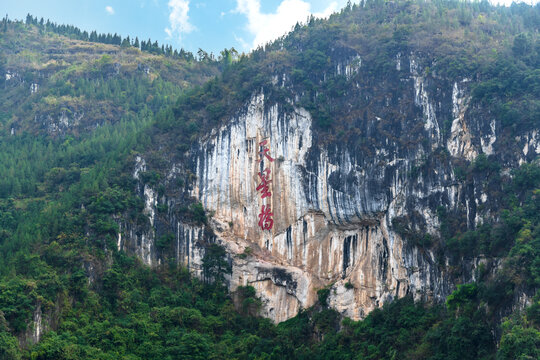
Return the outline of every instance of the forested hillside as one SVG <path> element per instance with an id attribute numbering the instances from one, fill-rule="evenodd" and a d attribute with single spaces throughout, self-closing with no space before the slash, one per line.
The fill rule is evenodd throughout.
<path id="1" fill-rule="evenodd" d="M 62 168 L 64 172 L 70 169 L 76 172 L 103 157 L 81 149 L 73 150 L 84 141 L 89 141 L 88 136 L 94 136 L 101 146 L 91 146 L 93 151 L 110 153 L 105 144 L 125 136 L 110 133 L 135 134 L 140 127 L 150 122 L 156 112 L 174 103 L 179 93 L 194 85 L 200 85 L 218 73 L 217 64 L 178 57 L 164 57 L 141 51 L 130 45 L 118 46 L 107 44 L 98 44 L 66 37 L 74 32 L 65 31 L 65 35 L 56 28 L 39 23 L 30 16 L 25 23 L 3 20 L 0 46 L 2 53 L 0 64 L 2 70 L 0 102 L 0 131 L 4 140 L 0 163 L 2 173 L 10 175 L 0 180 L 0 196 L 6 198 L 13 196 L 36 196 L 39 192 L 36 185 L 46 177 L 45 172 L 54 168 Z"/>
<path id="2" fill-rule="evenodd" d="M 436 1 L 365 1 L 349 6 L 326 20 L 311 19 L 287 35 L 242 57 L 225 49 L 217 59 L 201 50 L 199 57 L 155 43 L 84 31 L 28 16 L 25 21 L 1 20 L 0 36 L 0 359 L 531 359 L 540 358 L 540 166 L 532 134 L 540 125 L 540 6 L 493 7 L 486 2 Z M 482 221 L 469 217 L 469 207 L 456 210 L 441 198 L 430 198 L 430 206 L 436 208 L 437 232 L 431 234 L 415 208 L 393 219 L 392 228 L 408 247 L 423 254 L 434 254 L 432 263 L 454 287 L 443 301 L 410 293 L 389 300 L 357 322 L 331 307 L 331 299 L 337 296 L 332 284 L 320 287 L 315 304 L 279 325 L 259 315 L 265 304 L 252 285 L 229 289 L 234 260 L 248 262 L 263 251 L 254 245 L 232 255 L 216 240 L 214 212 L 205 210 L 194 189 L 201 185 L 189 166 L 203 139 L 246 111 L 245 106 L 258 92 L 285 113 L 306 109 L 312 118 L 313 145 L 344 148 L 368 158 L 381 151 L 388 138 L 412 153 L 415 146 L 423 148 L 405 176 L 411 182 L 428 182 L 448 168 L 452 181 L 473 194 L 478 183 L 489 200 L 474 209 Z M 453 83 L 470 84 L 469 116 L 480 124 L 472 132 L 496 122 L 497 136 L 490 145 L 502 150 L 462 156 L 447 150 L 454 136 L 452 99 L 439 84 L 452 88 Z M 194 276 L 176 255 L 175 219 L 208 232 L 198 245 L 203 249 L 202 276 Z M 439 135 L 431 127 L 428 139 L 414 114 L 429 108 L 417 93 L 418 105 L 406 95 L 403 67 L 423 82 L 439 103 L 433 111 L 441 123 Z M 149 268 L 135 249 L 119 246 L 130 236 L 124 225 L 129 224 L 137 236 L 154 227 L 157 264 Z M 148 188 L 156 191 L 155 209 L 148 209 Z M 356 285 L 347 280 L 343 287 L 352 291 Z M 144 169 L 137 167 L 142 157 L 147 161 Z M 391 169 L 393 164 L 376 165 Z"/>

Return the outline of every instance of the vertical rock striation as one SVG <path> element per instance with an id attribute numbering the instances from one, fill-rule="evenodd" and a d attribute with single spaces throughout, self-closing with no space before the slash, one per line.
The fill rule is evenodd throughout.
<path id="1" fill-rule="evenodd" d="M 214 129 L 189 151 L 187 163 L 171 165 L 170 179 L 183 172 L 195 174 L 194 184 L 185 194 L 197 199 L 212 216 L 207 226 L 186 223 L 170 210 L 178 201 L 166 194 L 160 197 L 150 186 L 141 184 L 139 189 L 149 221 L 147 229 L 142 231 L 124 223 L 118 247 L 137 253 L 147 265 L 158 265 L 164 258 L 156 246 L 156 233 L 171 232 L 174 236 L 172 253 L 178 262 L 200 275 L 205 242 L 219 242 L 228 249 L 233 271 L 228 281 L 232 292 L 239 286 L 252 285 L 263 301 L 262 314 L 278 322 L 288 319 L 316 302 L 318 288 L 331 287 L 328 304 L 350 318 L 359 319 L 386 302 L 410 294 L 416 299 L 440 301 L 456 287 L 441 260 L 431 249 L 406 238 L 403 234 L 412 233 L 437 237 L 440 225 L 437 211 L 439 207 L 464 215 L 468 228 L 473 228 L 489 215 L 490 199 L 482 184 L 458 182 L 453 160 L 471 162 L 480 154 L 497 154 L 498 123 L 487 115 L 481 117 L 478 109 L 471 110 L 470 80 L 443 81 L 424 75 L 415 57 L 398 54 L 396 66 L 409 90 L 399 96 L 411 103 L 404 118 L 387 121 L 375 116 L 363 119 L 361 124 L 370 140 L 368 151 L 349 142 L 323 139 L 314 127 L 311 113 L 293 103 L 283 104 L 268 101 L 263 93 L 255 94 L 240 112 L 219 128 Z M 514 165 L 527 161 L 540 154 L 540 132 L 536 129 L 516 139 L 518 149 L 510 161 Z M 336 72 L 350 78 L 360 71 L 360 58 L 352 57 L 351 61 L 336 64 Z M 272 230 L 262 230 L 258 225 L 262 205 L 269 205 L 274 213 Z M 259 172 L 267 167 L 270 171 L 270 197 L 263 199 L 257 189 L 260 182 Z M 465 265 L 462 281 L 473 281 L 475 267 L 486 259 L 474 259 Z M 166 224 L 155 218 L 157 204 L 167 204 L 169 209 Z M 260 143 L 265 140 L 273 161 L 259 162 Z M 138 157 L 134 175 L 137 179 L 147 165 Z"/>

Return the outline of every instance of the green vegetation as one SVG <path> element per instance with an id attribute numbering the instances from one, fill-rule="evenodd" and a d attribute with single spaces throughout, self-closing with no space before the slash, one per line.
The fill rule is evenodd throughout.
<path id="1" fill-rule="evenodd" d="M 38 28 L 40 32 L 50 32 L 68 37 L 74 39 L 91 42 L 116 45 L 124 47 L 134 47 L 141 50 L 158 55 L 180 58 L 190 61 L 195 60 L 193 54 L 182 49 L 179 51 L 174 49 L 169 45 L 159 45 L 157 41 L 153 42 L 149 38 L 147 42 L 143 40 L 140 43 L 137 37 L 132 41 L 129 36 L 124 38 L 117 34 L 99 34 L 95 31 L 89 33 L 71 25 L 59 25 L 48 20 L 46 22 L 42 17 L 38 22 L 38 18 L 28 14 L 25 20 L 25 25 L 33 25 Z"/>
<path id="2" fill-rule="evenodd" d="M 520 233 L 526 229 L 534 232 L 530 225 L 538 222 L 538 213 L 540 213 L 540 206 L 535 192 L 540 186 L 540 169 L 537 165 L 526 164 L 512 172 L 513 180 L 504 184 L 502 193 L 497 193 L 497 198 L 503 207 L 494 218 L 499 219 L 496 223 L 489 220 L 480 225 L 473 231 L 464 231 L 463 220 L 458 214 L 448 214 L 443 207 L 439 209 L 439 218 L 441 222 L 441 232 L 443 244 L 448 252 L 456 259 L 465 257 L 470 258 L 480 255 L 495 256 L 506 256 L 515 239 L 521 237 Z M 488 160 L 486 156 L 480 156 L 470 165 L 467 177 L 471 178 L 480 172 L 491 182 L 499 182 L 503 181 L 499 173 L 499 164 Z"/>
<path id="3" fill-rule="evenodd" d="M 174 103 L 181 92 L 194 85 L 201 85 L 219 73 L 218 63 L 187 60 L 181 57 L 168 58 L 112 44 L 91 43 L 52 34 L 31 23 L 25 24 L 4 19 L 5 26 L 0 30 L 0 70 L 2 74 L 0 85 L 3 90 L 0 94 L 0 133 L 5 134 L 28 134 L 32 136 L 45 133 L 54 137 L 68 137 L 65 141 L 69 142 L 101 126 L 124 120 L 130 123 L 134 117 L 154 117 L 156 113 Z M 37 91 L 30 93 L 30 84 L 37 84 Z"/>
<path id="4" fill-rule="evenodd" d="M 421 249 L 434 249 L 441 258 L 449 258 L 451 271 L 456 271 L 462 259 L 479 255 L 500 260 L 500 270 L 492 275 L 479 265 L 475 283 L 459 285 L 443 305 L 417 303 L 409 296 L 382 306 L 357 323 L 328 308 L 329 287 L 318 290 L 318 304 L 277 326 L 257 315 L 262 303 L 252 286 L 239 287 L 230 295 L 224 285 L 232 267 L 223 246 L 207 243 L 200 281 L 172 261 L 151 270 L 133 256 L 117 251 L 118 218 L 143 227 L 149 225 L 132 175 L 136 155 L 144 152 L 149 160 L 147 170 L 139 174 L 142 182 L 162 192 L 164 158 L 182 158 L 201 134 L 235 114 L 253 94 L 263 89 L 269 100 L 291 111 L 290 99 L 312 112 L 322 142 L 342 138 L 369 153 L 370 133 L 356 125 L 359 119 L 373 118 L 375 106 L 386 99 L 393 104 L 380 117 L 402 121 L 394 94 L 401 90 L 395 60 L 398 53 L 430 54 L 420 59 L 423 77 L 448 77 L 450 83 L 473 75 L 479 79 L 473 90 L 473 108 L 493 112 L 504 124 L 500 142 L 509 144 L 515 133 L 531 127 L 538 118 L 539 69 L 539 6 L 491 7 L 487 2 L 435 1 L 430 2 L 373 0 L 346 8 L 326 21 L 314 19 L 273 43 L 241 57 L 232 49 L 222 52 L 219 64 L 201 49 L 198 62 L 190 55 L 147 41 L 123 39 L 117 35 L 87 34 L 74 27 L 52 24 L 29 16 L 25 23 L 3 19 L 0 25 L 0 69 L 14 78 L 0 78 L 0 265 L 0 359 L 10 359 L 418 359 L 538 359 L 540 340 L 540 166 L 526 163 L 505 177 L 497 160 L 481 154 L 473 163 L 455 163 L 456 178 L 465 183 L 481 180 L 499 205 L 493 217 L 473 231 L 466 231 L 467 220 L 440 207 L 441 239 L 428 237 L 410 228 L 414 212 L 391 225 Z M 210 217 L 199 203 L 189 202 L 177 210 L 160 203 L 157 216 L 175 211 L 194 224 L 208 224 Z M 38 307 L 47 330 L 38 344 L 27 343 Z M 336 60 L 345 56 L 363 69 L 348 76 L 336 73 Z M 170 251 L 175 235 L 167 232 L 155 239 L 158 252 Z M 534 302 L 522 311 L 508 311 L 526 293 Z M 178 180 L 178 187 L 189 187 L 195 176 L 187 171 Z M 417 177 L 435 159 L 423 159 L 410 176 Z M 40 84 L 38 93 L 29 94 L 29 83 Z M 240 257 L 248 259 L 254 251 L 248 247 Z M 410 142 L 411 131 L 395 141 Z M 378 126 L 385 130 L 393 124 L 383 120 Z M 372 90 L 374 97 L 355 96 Z M 353 104 L 348 103 L 350 95 L 359 99 Z M 436 156 L 449 156 L 441 150 Z"/>
<path id="5" fill-rule="evenodd" d="M 225 68 L 221 77 L 189 92 L 180 98 L 170 115 L 158 121 L 158 128 L 172 131 L 171 137 L 181 136 L 189 140 L 199 129 L 215 125 L 235 114 L 253 94 L 263 91 L 269 103 L 276 102 L 286 110 L 292 110 L 286 99 L 295 99 L 294 104 L 306 108 L 314 118 L 316 127 L 325 134 L 324 141 L 329 142 L 338 138 L 360 147 L 359 151 L 370 152 L 368 145 L 374 141 L 366 130 L 359 126 L 359 120 L 382 118 L 380 127 L 384 129 L 409 125 L 404 108 L 413 105 L 396 98 L 395 94 L 403 92 L 406 86 L 396 65 L 396 57 L 411 54 L 417 58 L 417 71 L 427 81 L 444 78 L 451 82 L 474 78 L 473 105 L 481 114 L 491 111 L 508 127 L 515 132 L 530 128 L 540 116 L 538 97 L 533 95 L 539 92 L 540 39 L 538 38 L 540 11 L 538 6 L 532 8 L 522 4 L 505 7 L 493 7 L 486 1 L 477 2 L 440 0 L 428 2 L 368 0 L 345 8 L 327 20 L 311 18 L 306 26 L 297 25 L 292 33 L 255 50 L 248 56 L 242 56 L 230 66 Z M 425 140 L 422 136 L 414 137 L 415 131 L 405 131 L 399 141 L 405 146 Z M 351 68 L 362 69 L 346 75 L 343 68 L 338 75 L 337 67 L 344 59 L 349 60 Z M 506 131 L 499 135 L 507 142 L 513 141 L 512 132 Z M 448 115 L 444 131 L 448 133 L 452 118 Z M 380 107 L 385 102 L 394 106 Z M 404 62 L 402 67 L 411 65 Z"/>

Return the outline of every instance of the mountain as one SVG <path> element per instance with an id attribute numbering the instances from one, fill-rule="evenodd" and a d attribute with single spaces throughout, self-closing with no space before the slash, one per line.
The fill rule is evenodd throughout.
<path id="1" fill-rule="evenodd" d="M 0 194 L 4 197 L 23 195 L 37 195 L 38 191 L 36 185 L 45 172 L 57 166 L 59 152 L 45 149 L 49 145 L 54 148 L 54 142 L 77 143 L 85 136 L 99 129 L 98 133 L 120 131 L 119 127 L 132 126 L 139 127 L 146 123 L 161 109 L 174 103 L 178 94 L 190 86 L 202 84 L 219 73 L 217 63 L 199 62 L 188 56 L 163 56 L 139 50 L 129 45 L 117 46 L 112 44 L 83 41 L 73 37 L 75 28 L 40 22 L 30 16 L 25 23 L 3 21 L 3 31 L 0 39 L 2 76 L 0 86 L 3 90 L 0 95 L 0 130 L 6 140 L 2 155 L 2 168 L 11 176 L 0 179 Z M 96 159 L 77 159 L 83 155 L 79 153 L 62 160 L 66 168 L 75 162 L 80 169 Z M 36 141 L 19 144 L 25 136 L 37 136 Z M 36 157 L 27 161 L 21 166 L 16 161 L 29 157 Z M 61 151 L 70 152 L 65 146 Z M 32 148 L 22 150 L 26 145 Z"/>
<path id="2" fill-rule="evenodd" d="M 482 4 L 421 5 L 409 2 L 389 3 L 347 8 L 326 21 L 316 19 L 224 71 L 222 78 L 180 99 L 167 119 L 157 122 L 156 142 L 161 148 L 179 138 L 189 123 L 215 127 L 183 153 L 169 149 L 164 153 L 178 155 L 155 166 L 142 155 L 138 158 L 135 173 L 152 169 L 163 179 L 154 185 L 140 179 L 139 191 L 153 226 L 139 236 L 123 237 L 121 247 L 133 248 L 149 266 L 174 256 L 192 270 L 201 272 L 204 250 L 196 251 L 201 238 L 210 243 L 216 237 L 232 255 L 231 291 L 240 285 L 253 285 L 263 301 L 263 313 L 279 323 L 317 302 L 317 289 L 330 287 L 329 305 L 352 319 L 359 319 L 385 302 L 411 294 L 417 300 L 443 301 L 459 284 L 473 281 L 481 263 L 488 273 L 499 266 L 499 258 L 508 252 L 511 240 L 490 231 L 500 214 L 505 184 L 510 181 L 512 169 L 535 160 L 540 152 L 538 98 L 533 95 L 538 86 L 537 22 L 527 16 L 510 21 L 502 15 L 505 11 Z M 205 232 L 182 221 L 183 202 L 193 195 L 212 216 L 208 223 L 213 232 Z M 265 231 L 257 224 L 265 206 L 273 209 L 272 231 Z M 151 240 L 169 234 L 174 238 L 169 247 L 158 249 Z M 260 144 L 264 143 L 275 161 L 260 161 Z M 481 229 L 489 234 L 486 239 L 464 237 L 466 232 Z M 260 189 L 263 177 L 271 178 L 270 197 Z M 185 190 L 178 195 L 177 177 L 181 177 Z M 168 211 L 158 214 L 154 209 L 163 204 Z M 530 299 L 529 289 L 515 296 Z M 129 234 L 138 233 L 128 224 L 123 225 Z M 183 176 L 193 174 L 191 184 Z M 439 6 L 444 14 L 434 14 Z"/>
<path id="3" fill-rule="evenodd" d="M 193 55 L 174 55 L 165 56 L 147 51 L 141 51 L 129 42 L 129 38 L 123 41 L 116 35 L 107 42 L 92 42 L 80 40 L 85 36 L 74 36 L 69 27 L 40 22 L 30 16 L 25 24 L 15 22 L 6 27 L 1 40 L 3 77 L 2 82 L 2 130 L 13 134 L 32 130 L 45 132 L 51 135 L 75 134 L 92 129 L 107 122 L 113 123 L 130 114 L 136 114 L 146 107 L 154 112 L 173 103 L 172 94 L 177 94 L 189 86 L 200 85 L 218 74 L 217 65 L 194 61 Z"/>
<path id="4" fill-rule="evenodd" d="M 3 20 L 1 69 L 5 74 L 1 98 L 2 120 L 2 205 L 0 323 L 4 356 L 41 359 L 64 358 L 316 358 L 505 359 L 538 357 L 540 348 L 539 287 L 540 72 L 540 6 L 495 7 L 486 2 L 369 1 L 349 6 L 325 20 L 313 18 L 284 37 L 240 57 L 225 49 L 218 61 L 148 53 L 133 46 L 95 43 L 72 30 L 62 36 L 31 20 L 25 24 Z"/>

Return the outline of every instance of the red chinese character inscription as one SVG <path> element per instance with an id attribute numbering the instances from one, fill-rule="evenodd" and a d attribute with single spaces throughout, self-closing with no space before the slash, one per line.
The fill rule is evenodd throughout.
<path id="1" fill-rule="evenodd" d="M 270 169 L 266 168 L 266 169 L 258 174 L 261 179 L 261 182 L 256 189 L 257 191 L 261 191 L 262 195 L 261 198 L 263 199 L 271 196 L 271 193 L 269 189 L 269 185 L 272 180 L 270 178 Z"/>
<path id="2" fill-rule="evenodd" d="M 271 156 L 270 158 L 270 154 L 268 154 L 269 150 L 265 145 L 266 145 L 268 141 L 266 140 L 263 141 L 258 144 L 262 147 L 264 146 L 265 147 L 261 149 L 259 153 L 260 157 L 259 161 L 261 161 L 263 160 L 263 156 L 267 158 L 270 162 L 273 162 L 274 160 Z"/>
<path id="3" fill-rule="evenodd" d="M 270 206 L 262 205 L 261 212 L 259 215 L 259 224 L 258 222 L 259 228 L 260 226 L 262 230 L 271 230 L 273 226 L 273 220 L 272 218 L 273 214 L 271 210 Z"/>
<path id="4" fill-rule="evenodd" d="M 262 181 L 257 186 L 256 190 L 261 192 L 261 199 L 271 197 L 270 184 L 272 181 L 270 178 L 270 168 L 266 168 L 258 174 Z M 269 205 L 262 205 L 261 212 L 259 215 L 259 221 L 258 226 L 263 230 L 271 230 L 273 226 L 273 214 Z M 259 155 L 259 162 L 264 160 L 264 157 L 271 162 L 275 160 L 270 156 L 269 151 L 270 151 L 266 145 L 268 144 L 268 140 L 264 140 L 259 143 L 260 148 Z"/>

